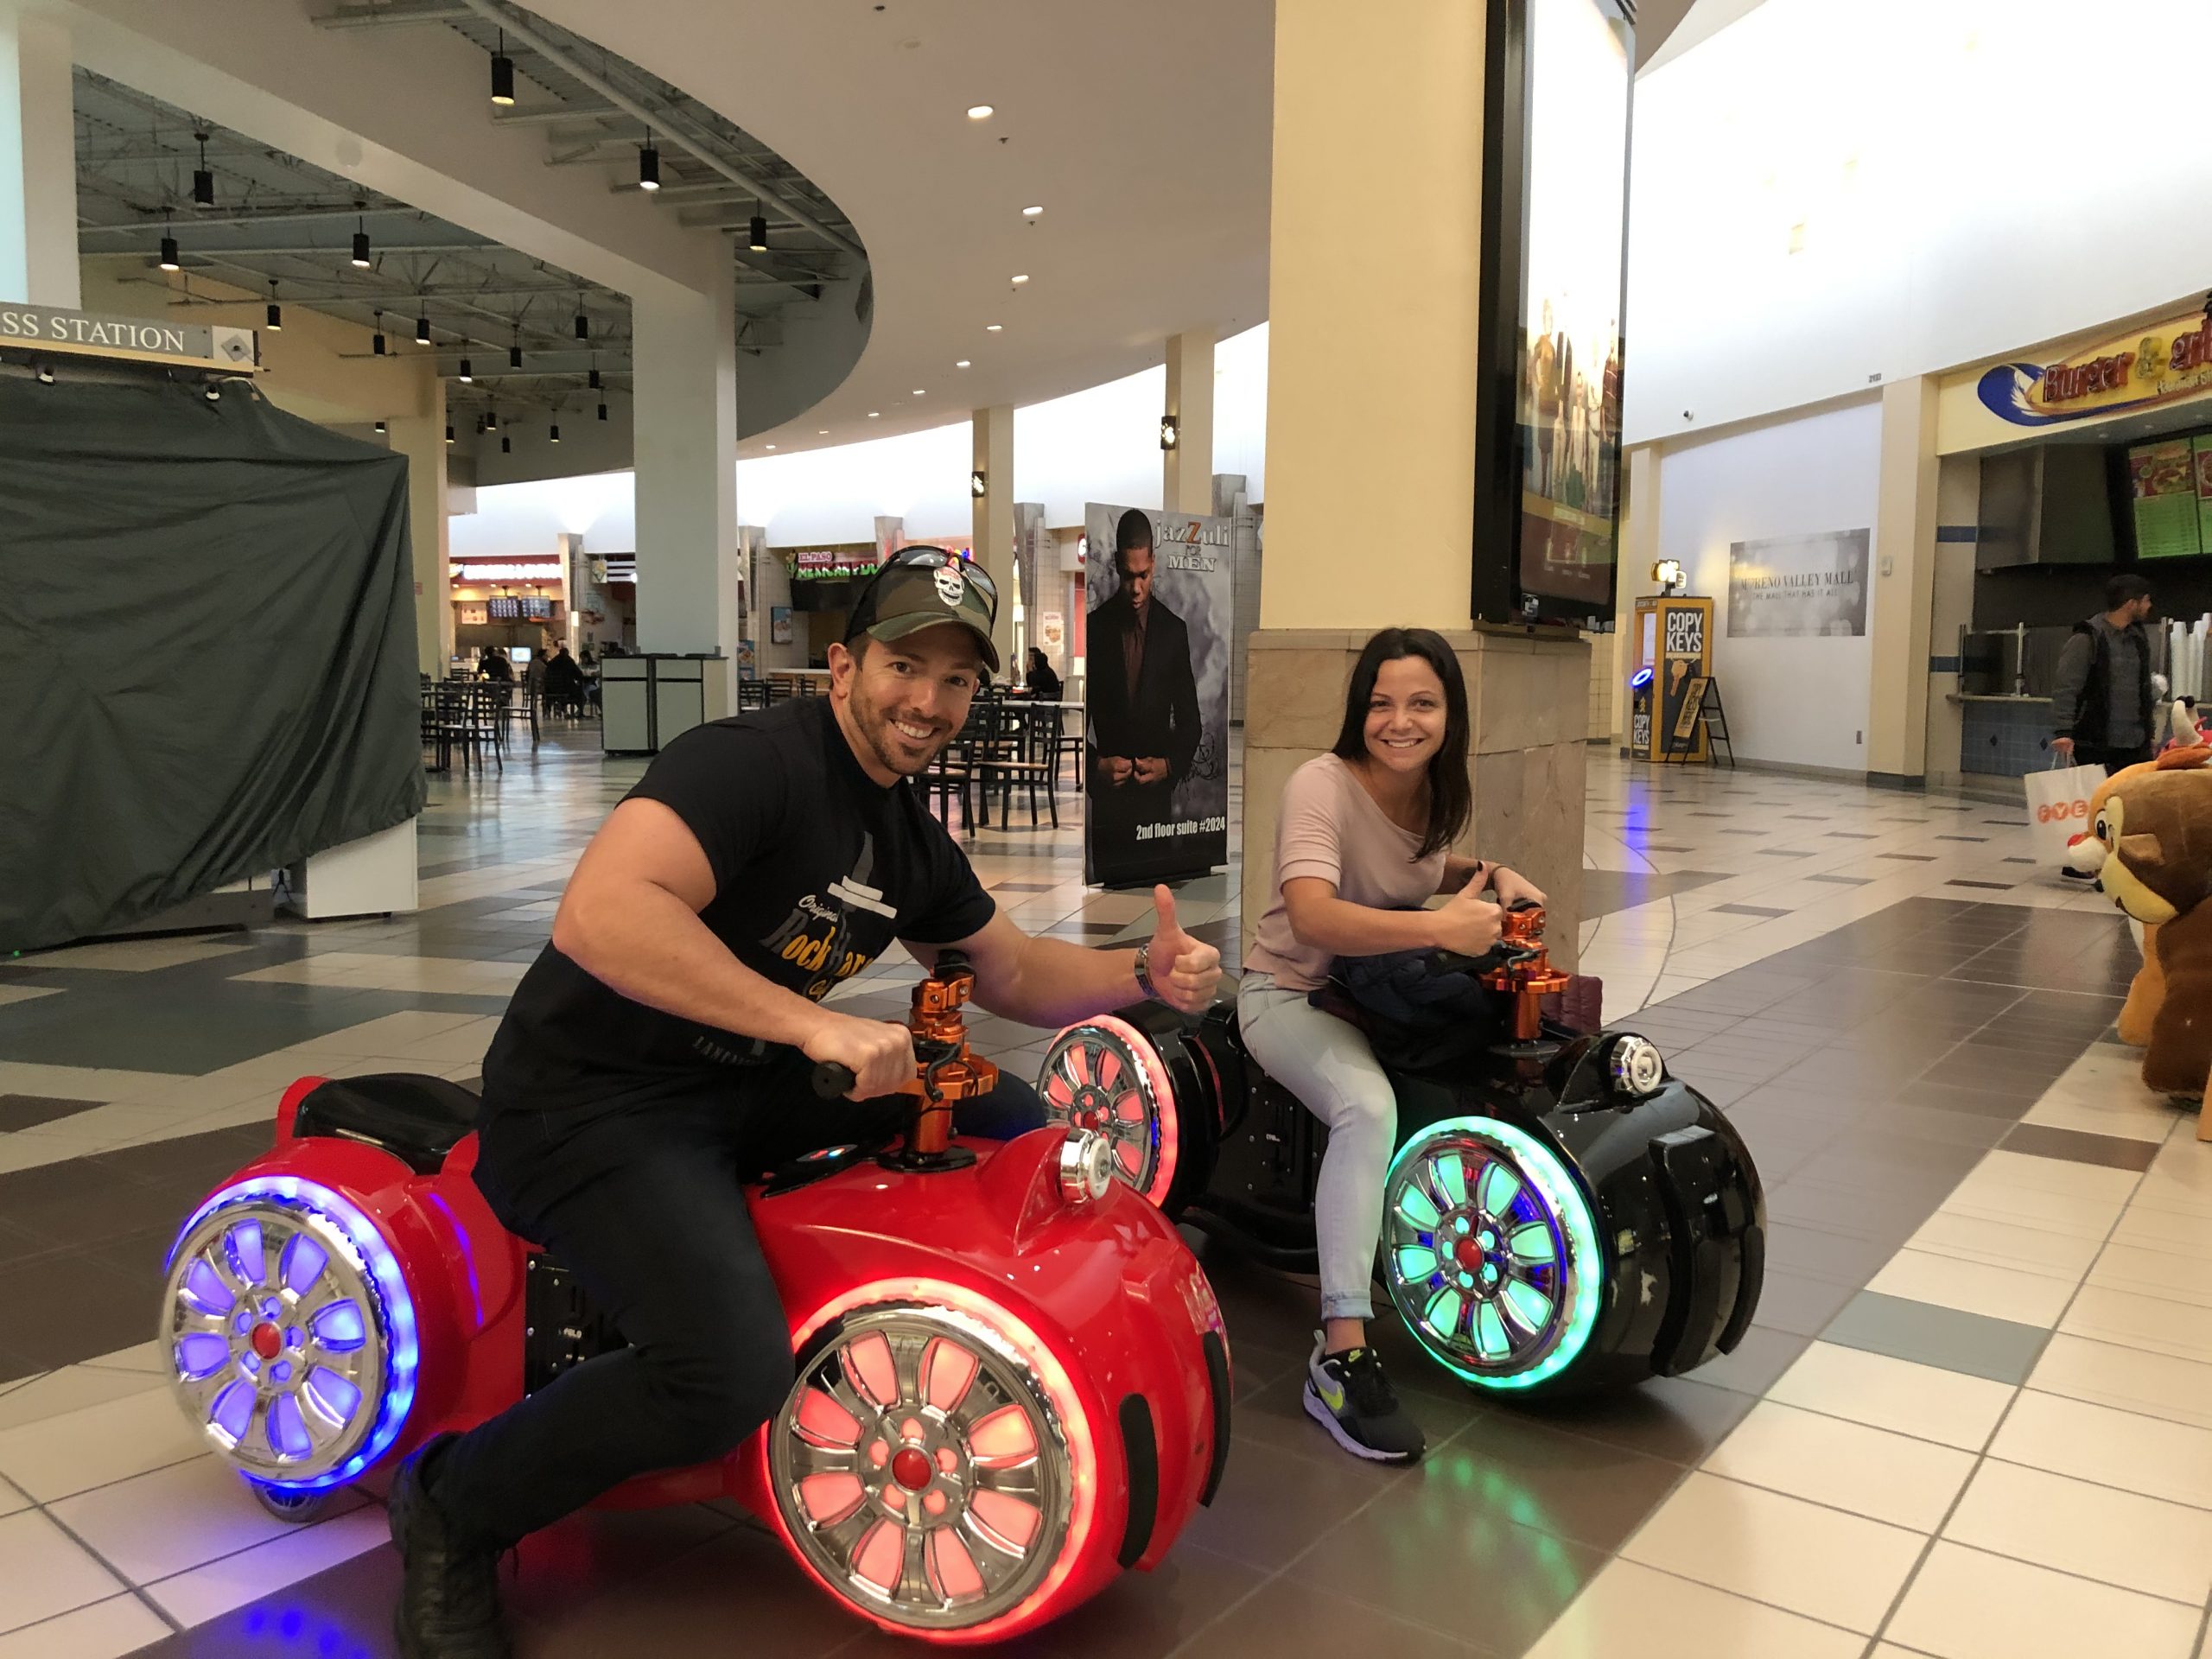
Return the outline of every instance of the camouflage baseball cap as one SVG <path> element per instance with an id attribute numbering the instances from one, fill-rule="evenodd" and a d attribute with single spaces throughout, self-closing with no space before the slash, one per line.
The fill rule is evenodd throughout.
<path id="1" fill-rule="evenodd" d="M 1000 668 L 1000 656 L 991 636 L 998 604 L 995 582 L 982 569 L 939 547 L 917 546 L 898 550 L 871 578 L 851 612 L 844 637 L 848 642 L 863 632 L 887 644 L 944 622 L 961 624 L 975 635 L 985 665 L 995 673 Z"/>

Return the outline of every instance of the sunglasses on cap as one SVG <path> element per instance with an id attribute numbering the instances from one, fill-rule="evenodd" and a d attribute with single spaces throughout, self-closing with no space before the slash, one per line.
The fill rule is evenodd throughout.
<path id="1" fill-rule="evenodd" d="M 990 636 L 996 620 L 998 595 L 995 582 L 982 568 L 940 547 L 917 546 L 898 550 L 872 575 L 852 604 L 844 638 L 847 644 L 865 632 L 887 642 L 946 621 L 965 626 L 977 639 L 986 666 L 995 671 L 1000 658 Z"/>

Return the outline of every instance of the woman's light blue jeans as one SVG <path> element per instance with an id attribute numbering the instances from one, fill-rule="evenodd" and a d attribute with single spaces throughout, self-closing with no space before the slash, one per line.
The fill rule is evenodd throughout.
<path id="1" fill-rule="evenodd" d="M 1248 970 L 1241 980 L 1238 999 L 1239 1022 L 1247 1048 L 1272 1077 L 1289 1089 L 1330 1131 L 1314 1198 L 1323 1319 L 1372 1319 L 1372 1273 L 1381 1227 L 1385 1177 L 1397 1135 L 1395 1092 L 1363 1033 L 1343 1020 L 1312 1006 L 1304 992 L 1279 988 L 1269 974 Z"/>

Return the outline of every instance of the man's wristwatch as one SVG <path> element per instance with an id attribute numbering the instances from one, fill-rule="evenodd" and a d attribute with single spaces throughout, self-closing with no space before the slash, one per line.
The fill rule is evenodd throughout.
<path id="1" fill-rule="evenodd" d="M 1135 968 L 1135 976 L 1140 990 L 1147 1000 L 1161 1001 L 1149 972 L 1149 963 L 1151 942 L 1148 938 L 1137 947 Z"/>

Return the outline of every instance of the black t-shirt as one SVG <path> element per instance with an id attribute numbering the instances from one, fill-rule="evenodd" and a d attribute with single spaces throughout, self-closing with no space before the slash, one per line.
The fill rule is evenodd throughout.
<path id="1" fill-rule="evenodd" d="M 714 874 L 716 893 L 700 918 L 744 965 L 816 1001 L 879 956 L 894 938 L 940 945 L 976 934 L 995 912 L 964 856 L 909 786 L 875 785 L 861 768 L 825 698 L 807 697 L 690 729 L 663 750 L 627 798 L 657 800 L 677 813 L 701 844 Z M 734 1090 L 791 1050 L 668 1014 L 620 995 L 548 944 L 520 982 L 484 1062 L 484 1097 L 487 1111 L 564 1110 L 619 1105 L 728 1077 Z"/>

